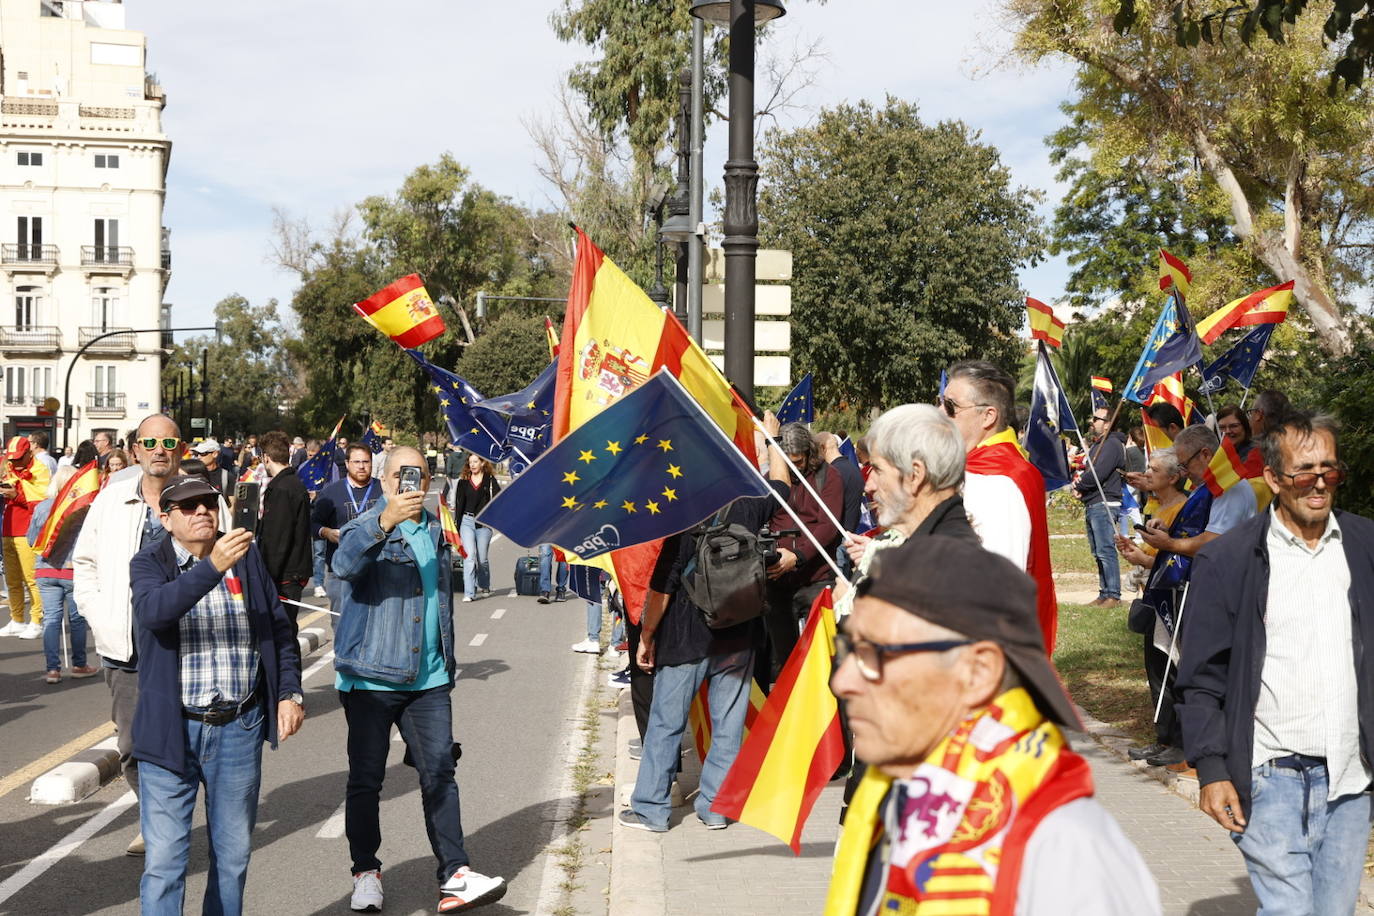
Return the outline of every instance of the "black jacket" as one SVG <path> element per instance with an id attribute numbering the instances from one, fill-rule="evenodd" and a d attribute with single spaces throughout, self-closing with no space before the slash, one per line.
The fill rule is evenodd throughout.
<path id="1" fill-rule="evenodd" d="M 865 483 L 862 473 L 856 465 L 844 455 L 830 463 L 830 468 L 840 476 L 843 489 L 843 510 L 839 517 L 845 532 L 857 532 L 862 509 Z"/>
<path id="2" fill-rule="evenodd" d="M 492 474 L 485 474 L 480 486 L 474 487 L 468 479 L 458 478 L 453 480 L 450 497 L 452 510 L 456 518 L 461 520 L 462 516 L 469 514 L 476 515 L 500 492 L 500 486 Z"/>
<path id="3" fill-rule="evenodd" d="M 955 538 L 981 546 L 981 541 L 969 523 L 961 495 L 956 494 L 938 504 L 913 532 L 913 536 L 918 535 L 937 535 Z"/>
<path id="4" fill-rule="evenodd" d="M 1125 465 L 1126 437 L 1119 431 L 1112 431 L 1108 436 L 1089 447 L 1085 468 L 1073 486 L 1086 505 L 1101 503 L 1103 493 L 1109 502 L 1120 502 L 1123 480 L 1121 473 Z M 1101 494 L 1098 489 L 1099 479 L 1101 484 Z"/>
<path id="5" fill-rule="evenodd" d="M 309 495 L 294 468 L 286 467 L 272 477 L 262 492 L 263 512 L 260 522 L 257 541 L 267 568 L 274 582 L 303 581 L 312 576 L 312 551 Z"/>
<path id="6" fill-rule="evenodd" d="M 1266 648 L 1265 617 L 1269 575 L 1267 539 L 1272 512 L 1265 512 L 1242 523 L 1204 547 L 1195 558 L 1182 622 L 1178 690 L 1183 701 L 1175 707 L 1181 722 L 1187 759 L 1197 768 L 1200 786 L 1230 779 L 1249 817 L 1255 707 L 1258 700 Z M 1364 760 L 1374 760 L 1374 655 L 1366 655 L 1365 646 L 1374 646 L 1374 521 L 1336 510 L 1351 579 L 1349 598 L 1352 611 L 1352 660 L 1357 674 L 1360 746 Z"/>

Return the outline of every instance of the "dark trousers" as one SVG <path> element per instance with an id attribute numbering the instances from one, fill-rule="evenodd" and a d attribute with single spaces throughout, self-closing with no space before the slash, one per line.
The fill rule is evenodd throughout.
<path id="1" fill-rule="evenodd" d="M 279 595 L 291 601 L 301 602 L 305 583 L 297 581 L 288 582 L 278 583 L 277 587 Z M 282 606 L 291 625 L 293 639 L 298 635 L 299 629 L 296 619 L 300 609 L 297 605 L 283 602 Z"/>
<path id="2" fill-rule="evenodd" d="M 816 598 L 824 588 L 833 585 L 832 579 L 797 587 L 770 582 L 767 591 L 767 605 L 765 620 L 770 646 L 770 669 L 768 683 L 775 682 L 783 666 L 795 647 L 800 635 L 800 622 L 806 618 Z"/>
<path id="3" fill-rule="evenodd" d="M 1181 727 L 1174 708 L 1175 700 L 1173 686 L 1176 679 L 1177 665 L 1168 662 L 1168 653 L 1153 646 L 1153 631 L 1144 635 L 1144 663 L 1152 701 L 1151 714 L 1157 704 L 1161 711 L 1155 725 L 1157 742 L 1174 747 L 1182 747 Z M 1169 670 L 1168 683 L 1164 678 L 1166 663 Z M 1165 694 L 1162 705 L 1158 701 L 1162 690 Z"/>
<path id="4" fill-rule="evenodd" d="M 638 734 L 642 743 L 647 728 L 653 696 L 654 680 L 652 672 L 644 671 L 636 664 L 637 652 L 641 635 L 641 625 L 630 622 L 627 614 L 626 621 L 631 700 Z"/>
<path id="5" fill-rule="evenodd" d="M 110 691 L 112 700 L 111 719 L 116 724 L 117 742 L 121 770 L 128 787 L 139 795 L 138 762 L 131 757 L 133 743 L 132 734 L 132 724 L 137 704 L 139 689 L 138 672 L 106 665 L 103 670 L 105 680 Z"/>
<path id="6" fill-rule="evenodd" d="M 420 780 L 422 806 L 430 845 L 438 863 L 437 880 L 442 883 L 467 862 L 460 816 L 460 803 L 452 749 L 451 684 L 426 690 L 412 691 L 351 690 L 339 692 L 348 727 L 347 748 L 349 766 L 345 810 L 345 823 L 354 874 L 382 868 L 377 853 L 380 847 L 379 800 L 385 774 L 392 725 L 398 725 Z"/>

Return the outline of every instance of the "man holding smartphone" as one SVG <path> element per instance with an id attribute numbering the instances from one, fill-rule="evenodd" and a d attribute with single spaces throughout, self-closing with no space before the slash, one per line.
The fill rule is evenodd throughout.
<path id="1" fill-rule="evenodd" d="M 451 693 L 456 669 L 452 613 L 451 550 L 436 516 L 423 508 L 430 479 L 423 456 L 414 448 L 398 447 L 389 452 L 381 470 L 382 497 L 374 507 L 343 526 L 332 561 L 333 574 L 340 580 L 335 650 L 336 684 L 346 716 L 349 770 L 344 822 L 352 859 L 353 890 L 350 903 L 354 911 L 379 911 L 382 907 L 379 806 L 393 724 L 398 726 L 419 776 L 426 829 L 438 864 L 439 912 L 458 912 L 494 902 L 506 894 L 505 880 L 471 871 L 464 843 L 453 752 Z"/>

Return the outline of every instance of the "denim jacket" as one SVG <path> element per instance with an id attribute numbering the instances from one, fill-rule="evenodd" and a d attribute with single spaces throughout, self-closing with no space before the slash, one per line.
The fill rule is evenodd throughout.
<path id="1" fill-rule="evenodd" d="M 336 671 L 401 684 L 414 682 L 419 669 L 425 599 L 414 554 L 398 526 L 388 533 L 381 530 L 379 518 L 387 502 L 384 496 L 373 507 L 342 527 L 331 570 L 341 581 L 340 602 L 334 642 Z M 452 606 L 451 547 L 443 537 L 439 521 L 431 513 L 428 517 L 429 536 L 435 541 L 438 564 L 439 619 L 443 654 L 450 678 L 455 670 Z"/>

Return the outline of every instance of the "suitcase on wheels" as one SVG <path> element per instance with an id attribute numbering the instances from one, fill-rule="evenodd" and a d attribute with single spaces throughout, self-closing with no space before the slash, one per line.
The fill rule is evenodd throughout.
<path id="1" fill-rule="evenodd" d="M 539 561 L 537 556 L 526 556 L 518 558 L 515 569 L 515 580 L 516 594 L 532 596 L 539 594 Z"/>

